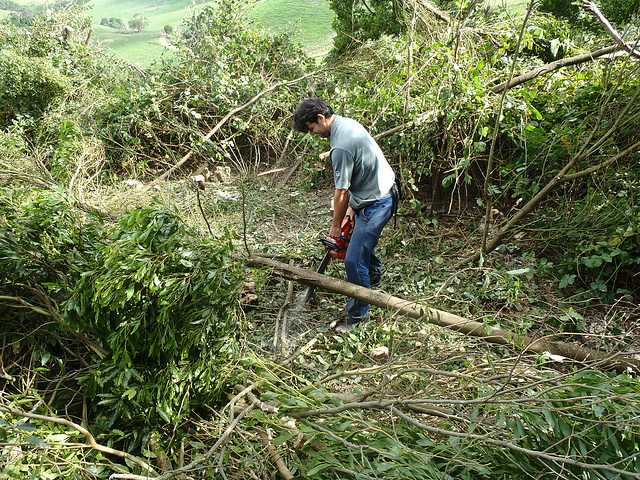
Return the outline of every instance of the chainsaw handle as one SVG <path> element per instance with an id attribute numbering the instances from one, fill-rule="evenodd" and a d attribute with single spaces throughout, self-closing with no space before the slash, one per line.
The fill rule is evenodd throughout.
<path id="1" fill-rule="evenodd" d="M 329 237 L 330 238 L 321 238 L 320 241 L 327 249 L 334 251 L 339 251 L 339 247 L 337 243 L 334 239 Z"/>

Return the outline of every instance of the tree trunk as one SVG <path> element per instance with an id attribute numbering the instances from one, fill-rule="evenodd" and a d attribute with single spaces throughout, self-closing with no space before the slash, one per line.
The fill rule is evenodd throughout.
<path id="1" fill-rule="evenodd" d="M 523 336 L 449 313 L 353 284 L 349 282 L 317 273 L 270 259 L 253 255 L 246 262 L 254 267 L 271 267 L 275 275 L 336 293 L 342 294 L 415 319 L 426 320 L 432 324 L 483 339 L 486 342 L 510 346 L 518 350 L 539 353 L 545 352 L 581 362 L 595 363 L 602 368 L 623 372 L 629 369 L 640 373 L 640 361 L 617 354 L 604 352 L 565 343 Z"/>

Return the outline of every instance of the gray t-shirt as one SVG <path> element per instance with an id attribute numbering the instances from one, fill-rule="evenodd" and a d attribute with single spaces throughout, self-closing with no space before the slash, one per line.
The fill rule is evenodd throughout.
<path id="1" fill-rule="evenodd" d="M 391 195 L 391 190 L 395 181 L 395 175 L 384 155 L 377 143 L 361 124 L 354 120 L 337 115 L 331 127 L 330 140 L 330 155 L 334 172 L 335 189 L 349 189 L 349 203 L 352 208 L 358 210 Z"/>

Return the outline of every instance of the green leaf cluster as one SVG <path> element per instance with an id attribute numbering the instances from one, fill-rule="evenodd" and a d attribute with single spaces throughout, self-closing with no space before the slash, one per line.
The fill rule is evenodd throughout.
<path id="1" fill-rule="evenodd" d="M 4 49 L 0 50 L 0 99 L 0 126 L 8 126 L 12 120 L 20 116 L 29 116 L 38 117 L 62 99 L 69 89 L 69 81 L 54 66 L 49 59 L 26 56 L 14 49 Z"/>
<path id="2" fill-rule="evenodd" d="M 230 235 L 203 240 L 188 230 L 177 215 L 161 209 L 140 208 L 123 217 L 102 249 L 96 252 L 91 270 L 83 272 L 68 300 L 64 302 L 65 318 L 70 326 L 81 331 L 90 331 L 108 347 L 110 352 L 108 360 L 84 380 L 90 396 L 98 396 L 109 411 L 131 416 L 141 407 L 148 410 L 154 404 L 153 399 L 159 399 L 156 412 L 168 422 L 188 412 L 188 404 L 179 412 L 180 401 L 199 401 L 215 399 L 224 388 L 225 366 L 229 365 L 237 349 L 235 339 L 241 331 L 241 321 L 237 314 L 242 271 L 232 256 L 233 248 Z M 134 399 L 139 404 L 124 411 L 119 408 Z"/>
<path id="3" fill-rule="evenodd" d="M 59 313 L 58 322 L 49 323 L 24 341 L 25 345 L 34 344 L 42 350 L 43 366 L 53 356 L 60 356 L 55 340 L 72 330 L 88 336 L 103 347 L 105 354 L 79 379 L 86 387 L 86 395 L 97 400 L 97 423 L 104 428 L 111 428 L 117 422 L 174 422 L 190 412 L 191 405 L 216 400 L 225 388 L 225 381 L 238 348 L 236 341 L 243 329 L 238 300 L 245 273 L 233 256 L 232 233 L 204 239 L 186 227 L 177 215 L 161 208 L 140 208 L 122 217 L 117 226 L 109 228 L 96 216 L 78 215 L 75 202 L 65 193 L 16 191 L 5 189 L 1 204 L 4 220 L 0 228 L 0 272 L 5 280 L 0 286 L 3 296 L 2 308 L 8 318 L 16 322 L 3 336 L 39 323 L 48 310 L 44 305 L 26 312 L 13 308 L 22 299 L 29 304 L 41 304 L 33 295 L 34 291 Z"/>
<path id="4" fill-rule="evenodd" d="M 564 375 L 548 373 L 538 377 L 539 385 L 512 386 L 507 388 L 483 386 L 481 391 L 468 390 L 467 401 L 454 400 L 450 406 L 464 411 L 465 419 L 432 421 L 426 416 L 412 415 L 405 409 L 405 416 L 414 418 L 413 424 L 393 415 L 373 410 L 346 409 L 342 414 L 324 415 L 321 422 L 304 419 L 300 429 L 307 437 L 306 447 L 297 451 L 297 462 L 304 464 L 304 478 L 327 479 L 340 472 L 343 479 L 384 474 L 392 478 L 429 479 L 459 479 L 472 480 L 489 476 L 524 480 L 533 477 L 552 480 L 561 476 L 572 479 L 625 478 L 624 472 L 636 472 L 640 466 L 638 455 L 639 431 L 635 428 L 638 405 L 634 400 L 638 380 L 627 374 L 613 376 L 590 370 Z M 282 408 L 291 412 L 305 408 L 304 402 L 291 400 Z M 335 405 L 340 406 L 341 402 L 334 398 Z M 321 398 L 318 390 L 315 398 Z"/>
<path id="5" fill-rule="evenodd" d="M 545 222 L 549 224 L 561 222 L 567 226 L 563 236 L 559 238 L 553 236 L 549 238 L 548 244 L 552 249 L 565 251 L 563 258 L 558 262 L 561 272 L 571 281 L 563 283 L 562 287 L 570 286 L 588 296 L 594 295 L 607 301 L 622 293 L 630 293 L 629 275 L 636 275 L 640 270 L 640 201 L 638 179 L 610 169 L 601 180 L 593 180 L 593 186 L 584 197 L 577 199 L 567 212 L 547 212 Z"/>
<path id="6" fill-rule="evenodd" d="M 342 54 L 355 42 L 360 42 L 368 40 L 375 40 L 385 35 L 397 35 L 406 32 L 407 28 L 403 20 L 403 4 L 394 0 L 375 0 L 371 1 L 363 0 L 352 1 L 342 0 L 330 0 L 331 8 L 335 13 L 333 28 L 338 33 L 334 41 L 334 48 L 333 55 Z"/>
<path id="7" fill-rule="evenodd" d="M 584 16 L 579 3 L 574 0 L 542 0 L 539 7 L 541 11 L 549 12 L 560 18 L 567 19 L 579 25 L 586 26 L 596 29 L 602 28 L 600 24 L 595 22 L 592 18 Z M 597 4 L 601 11 L 609 21 L 618 26 L 622 26 L 632 23 L 640 13 L 640 0 L 598 0 Z"/>

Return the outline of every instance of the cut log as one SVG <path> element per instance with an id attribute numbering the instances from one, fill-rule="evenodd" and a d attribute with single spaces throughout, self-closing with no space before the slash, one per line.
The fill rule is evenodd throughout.
<path id="1" fill-rule="evenodd" d="M 521 335 L 426 306 L 353 284 L 349 282 L 283 263 L 275 260 L 254 255 L 247 260 L 248 265 L 255 267 L 271 267 L 275 275 L 307 285 L 344 295 L 414 319 L 426 320 L 431 324 L 447 328 L 466 335 L 470 335 L 491 343 L 509 346 L 523 352 L 548 353 L 576 361 L 597 364 L 601 368 L 620 372 L 629 371 L 640 372 L 640 361 L 617 353 L 605 352 L 567 343 Z"/>

